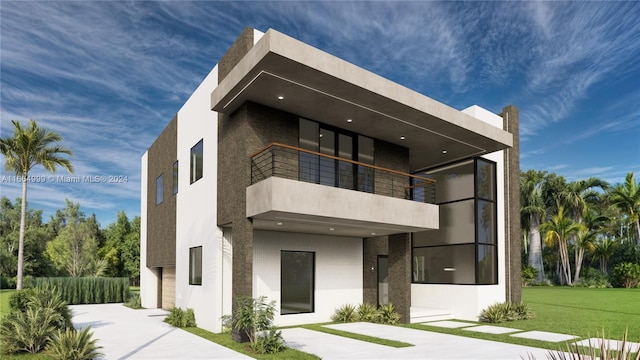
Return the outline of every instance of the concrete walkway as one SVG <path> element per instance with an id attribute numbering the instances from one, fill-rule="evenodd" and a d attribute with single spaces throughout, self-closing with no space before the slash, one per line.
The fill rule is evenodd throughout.
<path id="1" fill-rule="evenodd" d="M 252 359 L 249 357 L 185 331 L 171 326 L 162 321 L 168 312 L 158 309 L 151 309 L 133 310 L 121 304 L 102 304 L 98 305 L 76 305 L 70 306 L 73 312 L 73 324 L 78 329 L 90 326 L 94 334 L 94 339 L 98 339 L 98 345 L 102 347 L 103 359 L 113 360 L 120 359 L 144 359 L 163 360 L 178 359 L 182 360 L 193 359 Z"/>
<path id="2" fill-rule="evenodd" d="M 385 325 L 359 322 L 342 324 L 327 325 L 329 328 L 414 344 L 415 346 L 400 348 L 385 346 L 299 328 L 286 329 L 282 330 L 284 339 L 289 347 L 314 354 L 324 359 L 435 359 L 547 359 L 548 350 L 544 349 L 478 339 Z"/>
<path id="3" fill-rule="evenodd" d="M 283 329 L 282 333 L 286 343 L 289 347 L 319 356 L 323 359 L 509 359 L 546 359 L 549 350 L 517 345 L 392 326 L 368 323 L 346 323 L 326 326 L 335 329 L 414 344 L 414 346 L 402 348 L 395 348 L 300 328 Z M 165 310 L 155 309 L 133 310 L 120 304 L 106 304 L 104 305 L 78 305 L 70 306 L 73 312 L 73 323 L 76 328 L 91 327 L 104 355 L 101 359 L 151 359 L 155 360 L 174 359 L 252 359 L 244 355 L 162 322 L 167 313 Z"/>

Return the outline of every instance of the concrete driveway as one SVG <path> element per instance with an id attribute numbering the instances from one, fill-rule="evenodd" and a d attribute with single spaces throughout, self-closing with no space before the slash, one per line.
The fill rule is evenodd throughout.
<path id="1" fill-rule="evenodd" d="M 162 321 L 168 312 L 160 309 L 146 309 L 136 310 L 128 308 L 121 304 L 99 304 L 97 305 L 76 305 L 70 306 L 73 312 L 72 322 L 76 328 L 84 328 L 90 325 L 94 335 L 94 339 L 98 339 L 98 345 L 102 346 L 103 359 L 113 360 L 120 359 L 146 359 L 161 360 L 178 359 L 182 360 L 193 359 L 253 359 L 249 357 L 165 323 Z"/>

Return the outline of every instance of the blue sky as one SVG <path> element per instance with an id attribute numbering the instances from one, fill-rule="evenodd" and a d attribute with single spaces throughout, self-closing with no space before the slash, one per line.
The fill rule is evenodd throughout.
<path id="1" fill-rule="evenodd" d="M 627 171 L 640 175 L 640 2 L 626 2 L 186 2 L 78 2 L 22 2 L 2 1 L 0 5 L 0 130 L 3 136 L 12 132 L 11 120 L 36 119 L 41 126 L 56 130 L 75 154 L 72 160 L 78 176 L 127 176 L 127 183 L 61 183 L 29 184 L 29 206 L 45 210 L 45 220 L 68 199 L 80 203 L 86 213 L 96 213 L 103 226 L 115 220 L 117 210 L 125 210 L 130 217 L 139 214 L 140 158 L 192 92 L 247 25 L 261 30 L 276 29 L 457 109 L 476 104 L 497 113 L 509 103 L 520 108 L 521 168 L 553 171 L 572 180 L 596 176 L 613 183 L 622 182 Z M 14 199 L 20 195 L 20 184 L 0 183 L 2 195 Z M 31 175 L 45 175 L 41 169 Z"/>

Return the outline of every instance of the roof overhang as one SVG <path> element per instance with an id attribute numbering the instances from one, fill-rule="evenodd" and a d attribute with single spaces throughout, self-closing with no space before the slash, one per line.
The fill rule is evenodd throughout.
<path id="1" fill-rule="evenodd" d="M 513 143 L 513 135 L 500 128 L 466 114 L 290 37 L 270 29 L 238 63 L 211 94 L 211 108 L 217 112 L 230 114 L 247 101 L 254 102 L 334 126 L 409 148 L 411 171 L 416 171 L 446 163 L 511 147 Z"/>

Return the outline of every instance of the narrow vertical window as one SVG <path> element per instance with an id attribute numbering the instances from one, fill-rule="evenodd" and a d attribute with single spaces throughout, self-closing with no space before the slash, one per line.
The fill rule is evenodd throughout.
<path id="1" fill-rule="evenodd" d="M 281 251 L 281 308 L 280 313 L 284 315 L 288 314 L 305 313 L 309 313 L 314 312 L 314 289 L 315 267 L 315 252 L 289 251 Z"/>
<path id="2" fill-rule="evenodd" d="M 178 193 L 178 161 L 175 161 L 173 165 L 173 193 L 174 195 Z"/>
<path id="3" fill-rule="evenodd" d="M 189 285 L 202 285 L 202 246 L 197 247 L 193 247 L 189 249 Z"/>
<path id="4" fill-rule="evenodd" d="M 190 177 L 191 181 L 190 182 L 191 184 L 199 180 L 203 175 L 203 140 L 201 139 L 198 143 L 191 148 L 191 161 L 190 168 L 191 172 Z"/>
<path id="5" fill-rule="evenodd" d="M 163 200 L 164 178 L 163 174 L 162 173 L 161 175 L 156 178 L 156 205 L 162 204 Z"/>

